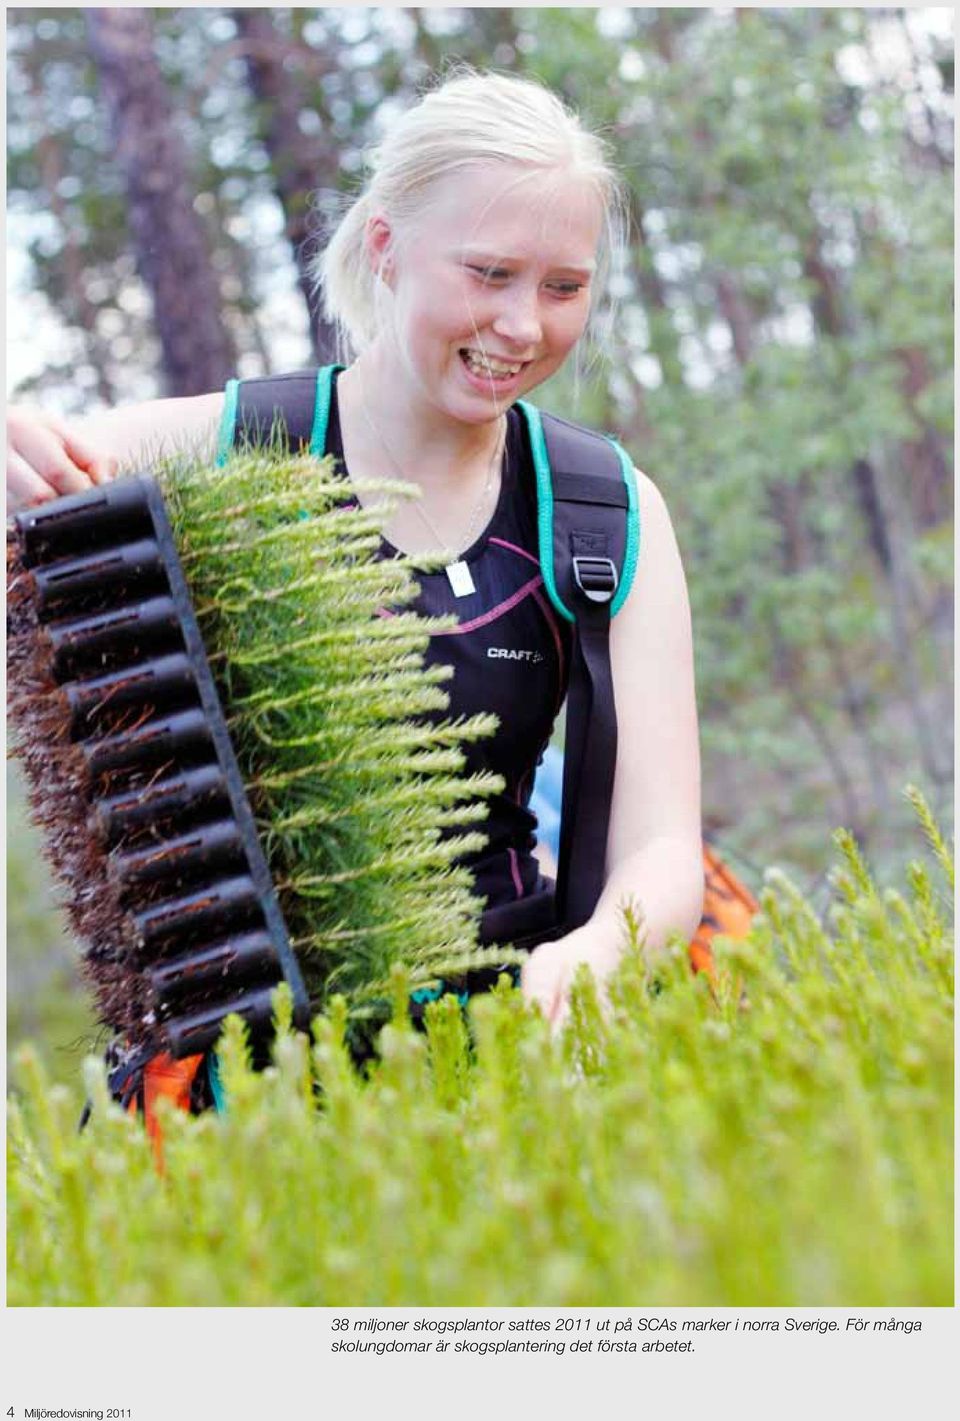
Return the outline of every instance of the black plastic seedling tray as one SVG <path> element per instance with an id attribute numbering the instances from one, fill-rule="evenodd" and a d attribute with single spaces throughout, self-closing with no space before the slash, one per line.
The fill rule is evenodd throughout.
<path id="1" fill-rule="evenodd" d="M 149 1021 L 143 1037 L 178 1058 L 202 1052 L 216 1041 L 226 1014 L 240 1013 L 257 1037 L 270 1029 L 272 989 L 284 979 L 292 990 L 296 1025 L 308 1025 L 309 1002 L 261 846 L 159 486 L 153 478 L 139 475 L 15 515 L 10 527 L 30 589 L 30 613 L 51 682 L 48 711 L 39 721 L 53 741 L 69 738 L 82 763 L 82 820 L 107 856 L 99 883 L 124 925 L 125 945 L 114 957 L 122 981 L 124 966 L 135 975 Z M 111 957 L 102 942 L 90 955 L 98 960 Z M 42 763 L 42 747 L 33 746 L 33 764 Z"/>

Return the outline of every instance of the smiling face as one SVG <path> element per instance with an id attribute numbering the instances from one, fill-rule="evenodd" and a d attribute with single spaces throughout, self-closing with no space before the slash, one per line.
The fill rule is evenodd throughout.
<path id="1" fill-rule="evenodd" d="M 392 294 L 392 319 L 387 340 L 398 378 L 408 389 L 410 396 L 453 419 L 472 424 L 487 421 L 555 373 L 582 334 L 588 318 L 602 217 L 600 200 L 587 182 L 562 174 L 530 174 L 492 164 L 447 179 L 434 190 L 421 218 L 410 228 L 394 232 L 383 218 L 371 221 L 367 247 Z"/>

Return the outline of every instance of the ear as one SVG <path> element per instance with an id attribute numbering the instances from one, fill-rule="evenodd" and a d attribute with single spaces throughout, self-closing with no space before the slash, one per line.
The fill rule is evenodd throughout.
<path id="1" fill-rule="evenodd" d="M 393 265 L 392 256 L 393 233 L 390 223 L 382 213 L 377 213 L 369 218 L 366 225 L 364 236 L 365 251 L 372 271 L 390 285 Z"/>

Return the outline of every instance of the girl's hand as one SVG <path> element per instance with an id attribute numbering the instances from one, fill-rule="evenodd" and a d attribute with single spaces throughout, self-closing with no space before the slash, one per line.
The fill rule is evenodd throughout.
<path id="1" fill-rule="evenodd" d="M 95 485 L 109 481 L 117 473 L 118 461 L 113 455 L 99 450 L 54 416 L 32 406 L 21 405 L 9 408 L 7 419 L 7 466 L 6 481 L 8 512 L 16 512 L 67 494 L 82 492 Z"/>
<path id="2" fill-rule="evenodd" d="M 599 985 L 612 973 L 620 958 L 622 945 L 617 936 L 589 923 L 558 940 L 542 944 L 531 952 L 521 971 L 521 988 L 527 1000 L 538 1004 L 555 1032 L 561 1028 L 569 1013 L 569 991 L 578 967 L 583 963 L 588 964 Z"/>

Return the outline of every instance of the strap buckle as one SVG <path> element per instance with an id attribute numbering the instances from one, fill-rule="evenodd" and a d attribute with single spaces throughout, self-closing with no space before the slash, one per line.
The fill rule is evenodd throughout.
<path id="1" fill-rule="evenodd" d="M 613 598 L 618 586 L 618 574 L 615 564 L 610 558 L 589 556 L 573 556 L 574 581 L 590 602 L 607 603 Z"/>

